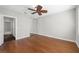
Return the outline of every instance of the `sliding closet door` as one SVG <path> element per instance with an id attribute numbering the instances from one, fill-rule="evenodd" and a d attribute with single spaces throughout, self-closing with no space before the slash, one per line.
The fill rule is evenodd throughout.
<path id="1" fill-rule="evenodd" d="M 3 43 L 3 39 L 4 41 L 3 36 L 3 18 L 4 17 L 0 16 L 0 47 Z"/>

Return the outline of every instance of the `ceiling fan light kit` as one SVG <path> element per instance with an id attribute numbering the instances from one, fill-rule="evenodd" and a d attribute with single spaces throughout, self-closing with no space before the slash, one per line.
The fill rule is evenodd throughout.
<path id="1" fill-rule="evenodd" d="M 33 11 L 34 12 L 30 14 L 34 14 L 38 13 L 39 17 L 40 15 L 41 17 L 42 13 L 47 13 L 49 11 L 41 9 L 43 8 L 41 5 L 37 5 L 34 9 L 30 8 L 27 9 Z M 36 9 L 35 10 L 35 8 L 36 8 Z"/>

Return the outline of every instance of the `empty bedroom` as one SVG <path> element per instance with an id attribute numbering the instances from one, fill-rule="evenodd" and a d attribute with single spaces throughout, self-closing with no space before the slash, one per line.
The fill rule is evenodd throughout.
<path id="1" fill-rule="evenodd" d="M 78 53 L 79 51 L 79 39 L 78 35 L 79 29 L 78 30 L 79 26 L 78 24 L 79 6 L 77 5 L 78 6 L 74 5 L 0 5 L 0 52 L 3 53 Z"/>

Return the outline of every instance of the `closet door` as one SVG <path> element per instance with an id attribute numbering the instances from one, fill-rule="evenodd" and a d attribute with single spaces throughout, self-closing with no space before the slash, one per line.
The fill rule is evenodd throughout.
<path id="1" fill-rule="evenodd" d="M 3 18 L 4 17 L 0 16 L 0 47 L 2 45 L 4 40 L 3 35 Z"/>

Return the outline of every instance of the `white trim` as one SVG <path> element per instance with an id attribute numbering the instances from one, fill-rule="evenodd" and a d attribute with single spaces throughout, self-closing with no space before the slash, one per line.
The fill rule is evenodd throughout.
<path id="1" fill-rule="evenodd" d="M 43 34 L 39 34 L 35 33 L 33 34 L 41 35 L 49 37 L 54 38 L 61 40 L 63 40 L 71 42 L 76 42 L 74 40 L 66 39 L 58 37 L 51 36 Z"/>
<path id="2" fill-rule="evenodd" d="M 15 40 L 17 37 L 17 17 L 12 16 L 8 15 L 1 15 L 3 20 L 3 24 L 4 22 L 4 17 L 9 17 L 14 19 L 15 25 L 15 31 L 14 29 L 15 33 Z M 3 30 L 4 30 L 4 23 L 3 25 Z M 3 31 L 3 32 L 4 32 L 4 31 Z"/>
<path id="3" fill-rule="evenodd" d="M 30 37 L 30 35 L 26 36 L 24 36 L 16 38 L 16 40 L 22 39 L 25 38 Z"/>
<path id="4" fill-rule="evenodd" d="M 9 15 L 4 15 L 2 14 L 1 16 L 9 17 L 13 18 L 17 18 L 17 17 Z"/>
<path id="5" fill-rule="evenodd" d="M 78 48 L 79 48 L 79 43 L 76 41 L 75 41 Z"/>

